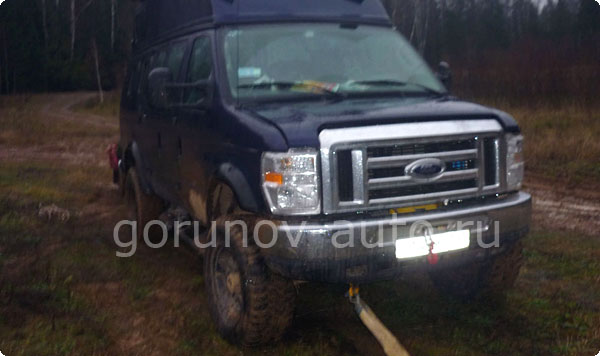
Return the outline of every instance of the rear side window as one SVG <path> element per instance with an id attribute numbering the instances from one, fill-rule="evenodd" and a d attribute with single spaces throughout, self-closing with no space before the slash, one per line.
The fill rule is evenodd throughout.
<path id="1" fill-rule="evenodd" d="M 165 61 L 167 56 L 167 51 L 166 49 L 162 49 L 158 54 L 153 57 L 152 69 L 153 69 L 164 66 Z"/>
<path id="2" fill-rule="evenodd" d="M 168 59 L 166 63 L 166 67 L 168 67 L 173 75 L 173 79 L 175 80 L 179 77 L 179 73 L 181 68 L 185 53 L 186 49 L 186 42 L 181 42 L 174 44 L 171 48 L 169 52 Z"/>
<path id="3" fill-rule="evenodd" d="M 202 36 L 196 39 L 194 42 L 186 78 L 186 83 L 194 83 L 200 81 L 209 79 L 212 72 L 212 61 L 211 42 L 209 37 Z M 184 99 L 186 103 L 191 104 L 198 103 L 205 95 L 205 89 L 197 88 L 187 90 Z"/>

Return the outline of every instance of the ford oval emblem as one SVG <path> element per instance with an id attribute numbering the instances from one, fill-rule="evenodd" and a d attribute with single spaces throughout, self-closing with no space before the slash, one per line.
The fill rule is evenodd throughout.
<path id="1" fill-rule="evenodd" d="M 422 159 L 414 162 L 409 165 L 405 168 L 405 174 L 415 179 L 422 180 L 433 180 L 439 177 L 443 174 L 445 170 L 445 166 L 444 162 L 439 159 L 432 158 L 430 159 Z"/>

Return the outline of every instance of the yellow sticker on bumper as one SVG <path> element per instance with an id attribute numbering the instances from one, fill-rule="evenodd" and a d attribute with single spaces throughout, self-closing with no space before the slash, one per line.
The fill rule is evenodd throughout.
<path id="1" fill-rule="evenodd" d="M 419 206 L 391 209 L 389 211 L 391 215 L 395 215 L 406 214 L 415 213 L 419 211 L 430 211 L 437 210 L 439 206 L 438 204 L 430 204 L 428 205 Z"/>

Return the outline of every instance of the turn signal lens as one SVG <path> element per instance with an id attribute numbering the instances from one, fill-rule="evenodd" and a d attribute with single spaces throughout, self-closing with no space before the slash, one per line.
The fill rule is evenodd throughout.
<path id="1" fill-rule="evenodd" d="M 275 183 L 279 185 L 283 185 L 283 175 L 278 173 L 268 172 L 266 173 L 265 174 L 265 182 Z"/>

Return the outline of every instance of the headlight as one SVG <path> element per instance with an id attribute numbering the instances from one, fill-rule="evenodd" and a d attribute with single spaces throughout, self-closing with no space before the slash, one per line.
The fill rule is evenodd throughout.
<path id="1" fill-rule="evenodd" d="M 291 150 L 286 153 L 264 153 L 262 160 L 262 178 L 264 194 L 272 213 L 280 215 L 312 215 L 321 213 L 321 206 L 319 176 L 316 150 Z"/>
<path id="2" fill-rule="evenodd" d="M 517 190 L 521 189 L 522 183 L 524 176 L 524 167 L 523 144 L 523 137 L 520 135 L 511 135 L 506 135 L 507 155 L 507 190 Z"/>

